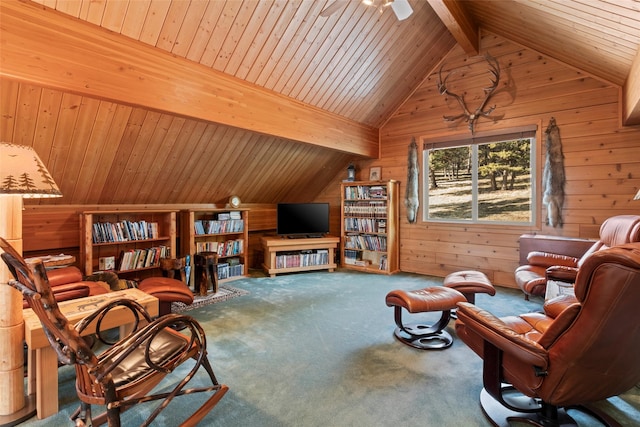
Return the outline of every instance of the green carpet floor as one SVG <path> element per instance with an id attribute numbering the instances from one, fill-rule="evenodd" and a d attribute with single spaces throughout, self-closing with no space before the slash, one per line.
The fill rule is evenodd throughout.
<path id="1" fill-rule="evenodd" d="M 383 276 L 340 270 L 334 273 L 324 272 L 285 275 L 270 278 L 254 271 L 254 277 L 233 282 L 234 287 L 247 290 L 249 294 L 187 312 L 201 323 L 207 332 L 211 363 L 219 380 L 230 387 L 230 391 L 201 424 L 208 426 L 270 426 L 277 427 L 316 426 L 489 426 L 480 409 L 478 399 L 481 388 L 481 360 L 457 338 L 451 348 L 440 351 L 421 351 L 410 348 L 393 339 L 393 310 L 385 305 L 385 296 L 391 289 L 414 289 L 441 284 L 442 279 L 409 274 Z M 478 295 L 475 303 L 499 316 L 540 310 L 542 300 L 524 301 L 521 291 L 499 288 L 496 296 Z M 60 413 L 45 420 L 30 419 L 21 426 L 70 426 L 68 416 L 76 407 L 73 370 L 64 366 L 60 371 Z M 640 426 L 640 392 L 637 388 L 625 394 L 599 403 L 625 426 Z M 158 418 L 157 426 L 174 426 L 198 406 L 198 398 L 190 396 L 173 405 Z M 125 426 L 138 425 L 151 408 L 128 411 L 123 417 Z M 576 418 L 585 426 L 599 426 L 598 422 L 578 414 Z M 435 321 L 437 316 L 432 313 L 423 317 Z M 455 337 L 451 322 L 449 329 Z"/>

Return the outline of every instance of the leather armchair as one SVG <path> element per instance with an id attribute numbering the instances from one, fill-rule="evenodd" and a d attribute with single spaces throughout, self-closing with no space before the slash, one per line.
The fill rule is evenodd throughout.
<path id="1" fill-rule="evenodd" d="M 71 266 L 49 270 L 47 274 L 54 298 L 59 302 L 79 298 L 106 293 L 109 291 L 109 287 L 106 283 L 97 281 L 84 280 L 81 272 L 76 266 Z M 23 308 L 28 308 L 29 304 L 27 300 L 23 298 Z"/>
<path id="2" fill-rule="evenodd" d="M 631 319 L 637 319 L 637 308 L 640 304 L 640 244 L 635 243 L 597 251 L 586 258 L 579 269 L 574 287 L 575 295 L 563 295 L 545 302 L 543 313 L 533 313 L 499 318 L 469 303 L 458 303 L 456 331 L 461 340 L 483 359 L 483 389 L 480 399 L 484 413 L 494 425 L 506 425 L 505 418 L 537 425 L 571 425 L 571 419 L 563 408 L 584 409 L 605 424 L 612 422 L 588 404 L 626 392 L 640 381 L 640 365 L 637 358 L 640 353 L 640 329 Z"/>
<path id="3" fill-rule="evenodd" d="M 526 264 L 519 266 L 515 271 L 515 277 L 516 283 L 525 294 L 526 300 L 531 295 L 541 296 L 545 295 L 547 280 L 553 280 L 570 283 L 574 283 L 578 269 L 587 257 L 597 251 L 624 244 L 640 241 L 640 216 L 634 215 L 620 215 L 606 219 L 600 227 L 599 240 L 595 241 L 548 236 L 521 236 L 520 244 L 521 256 L 526 255 Z"/>

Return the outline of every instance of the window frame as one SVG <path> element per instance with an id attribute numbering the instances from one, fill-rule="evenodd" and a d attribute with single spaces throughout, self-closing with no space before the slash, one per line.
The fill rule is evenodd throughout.
<path id="1" fill-rule="evenodd" d="M 465 138 L 460 136 L 426 139 L 422 139 L 423 148 L 422 157 L 423 164 L 421 169 L 423 174 L 421 198 L 422 210 L 421 222 L 436 223 L 447 223 L 473 225 L 477 224 L 484 225 L 532 227 L 537 223 L 538 212 L 537 205 L 538 194 L 537 173 L 538 169 L 537 160 L 537 149 L 539 137 L 537 124 L 522 127 L 479 133 Z M 531 190 L 530 211 L 530 218 L 529 222 L 483 220 L 478 218 L 478 145 L 511 141 L 519 139 L 531 139 L 529 157 Z M 428 218 L 429 206 L 429 191 L 430 187 L 429 176 L 429 151 L 435 149 L 455 148 L 471 146 L 472 155 L 471 212 L 471 218 L 467 219 L 449 218 Z"/>

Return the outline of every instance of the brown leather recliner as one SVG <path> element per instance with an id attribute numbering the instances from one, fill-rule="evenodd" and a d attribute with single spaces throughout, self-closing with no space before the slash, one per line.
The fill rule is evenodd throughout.
<path id="1" fill-rule="evenodd" d="M 546 288 L 546 283 L 548 279 L 571 283 L 574 282 L 578 269 L 589 255 L 600 250 L 628 243 L 640 242 L 640 216 L 634 215 L 620 215 L 609 218 L 602 223 L 599 234 L 599 240 L 592 244 L 590 248 L 580 257 L 574 255 L 580 252 L 587 242 L 576 238 L 573 243 L 569 238 L 564 246 L 571 249 L 571 254 L 561 254 L 543 250 L 535 250 L 528 253 L 527 258 L 528 264 L 522 265 L 515 270 L 515 277 L 516 283 L 525 294 L 526 300 L 531 295 L 541 296 L 545 294 Z"/>
<path id="2" fill-rule="evenodd" d="M 584 409 L 588 404 L 626 392 L 640 381 L 640 329 L 635 321 L 640 303 L 640 243 L 635 243 L 598 251 L 585 258 L 579 270 L 574 287 L 575 295 L 563 295 L 547 301 L 544 305 L 544 312 L 499 318 L 469 303 L 458 303 L 458 319 L 455 326 L 458 336 L 476 353 L 483 358 L 483 389 L 480 399 L 484 413 L 496 425 L 502 425 L 506 416 L 515 421 L 530 419 L 526 424 L 543 425 L 572 425 L 571 420 L 562 408 Z M 592 408 L 587 408 L 589 413 L 606 424 L 612 421 Z"/>
<path id="3" fill-rule="evenodd" d="M 75 265 L 61 268 L 49 270 L 47 273 L 54 297 L 59 302 L 78 298 L 107 293 L 109 290 L 108 285 L 103 282 L 84 280 L 81 272 Z M 28 308 L 29 304 L 27 300 L 23 298 L 23 308 Z"/>

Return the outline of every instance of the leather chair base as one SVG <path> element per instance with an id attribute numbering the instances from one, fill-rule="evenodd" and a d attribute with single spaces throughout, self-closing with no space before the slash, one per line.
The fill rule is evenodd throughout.
<path id="1" fill-rule="evenodd" d="M 438 330 L 437 329 L 446 327 L 450 316 L 449 312 L 443 312 L 443 315 L 446 314 L 446 320 L 436 323 L 435 327 L 431 325 L 416 324 L 404 325 L 395 329 L 394 336 L 403 343 L 414 348 L 425 350 L 442 349 L 450 347 L 453 342 L 453 338 L 447 331 L 442 329 Z"/>
<path id="2" fill-rule="evenodd" d="M 549 405 L 541 405 L 539 400 L 535 400 L 520 393 L 511 387 L 512 392 L 503 392 L 503 398 L 511 405 L 523 410 L 518 411 L 507 408 L 494 398 L 483 388 L 480 395 L 481 408 L 485 416 L 494 427 L 509 427 L 515 424 L 531 425 L 541 427 L 564 427 L 579 426 L 575 419 L 570 416 L 565 409 Z M 606 426 L 613 427 L 622 427 L 614 419 L 590 406 L 577 406 L 567 408 L 586 413 L 595 418 Z"/>

